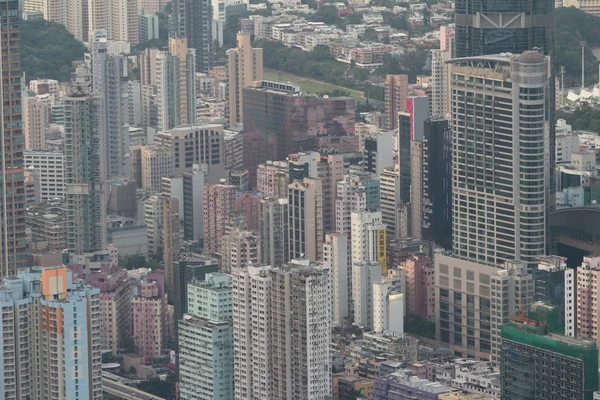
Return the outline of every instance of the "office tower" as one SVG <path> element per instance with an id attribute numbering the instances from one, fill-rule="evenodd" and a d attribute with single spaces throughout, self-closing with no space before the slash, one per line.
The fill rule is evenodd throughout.
<path id="1" fill-rule="evenodd" d="M 595 342 L 589 340 L 575 339 L 547 332 L 547 327 L 538 325 L 533 321 L 516 320 L 510 322 L 502 327 L 502 348 L 501 399 L 513 399 L 526 397 L 532 399 L 541 399 L 547 397 L 551 393 L 558 398 L 569 398 L 592 399 L 598 387 L 598 351 Z"/>
<path id="2" fill-rule="evenodd" d="M 400 233 L 401 229 L 398 217 L 401 204 L 400 199 L 400 174 L 399 169 L 385 169 L 380 176 L 380 205 L 383 223 L 386 227 L 386 231 L 387 235 L 390 239 L 396 237 L 401 237 Z"/>
<path id="3" fill-rule="evenodd" d="M 219 124 L 198 124 L 175 128 L 157 136 L 169 141 L 172 154 L 172 174 L 177 175 L 182 173 L 191 171 L 196 164 L 205 164 L 207 168 L 209 183 L 219 183 L 221 179 L 226 177 L 223 153 L 223 126 Z"/>
<path id="4" fill-rule="evenodd" d="M 415 140 L 422 141 L 424 133 L 424 123 L 429 117 L 429 100 L 428 96 L 411 96 L 407 98 L 407 105 L 406 112 L 410 117 L 410 140 Z"/>
<path id="5" fill-rule="evenodd" d="M 229 219 L 229 215 L 234 211 L 236 188 L 230 185 L 214 184 L 209 184 L 204 186 L 203 195 L 203 213 L 204 219 L 203 223 L 204 229 L 203 235 L 204 241 L 204 250 L 218 253 L 221 251 L 222 239 L 225 227 Z"/>
<path id="6" fill-rule="evenodd" d="M 117 41 L 124 41 L 130 43 L 131 46 L 135 46 L 140 42 L 139 31 L 139 25 L 140 19 L 138 9 L 138 0 L 112 0 L 112 4 L 111 39 Z"/>
<path id="7" fill-rule="evenodd" d="M 383 279 L 385 280 L 373 283 L 373 332 L 380 332 L 397 337 L 402 337 L 404 333 L 405 296 L 401 291 L 400 287 L 396 286 L 394 282 L 390 279 Z"/>
<path id="8" fill-rule="evenodd" d="M 169 147 L 154 145 L 149 146 L 142 146 L 141 151 L 141 187 L 154 193 L 162 191 L 163 183 L 161 178 L 172 175 L 172 169 L 173 161 L 171 149 Z"/>
<path id="9" fill-rule="evenodd" d="M 188 47 L 195 50 L 196 56 L 196 65 L 195 69 L 199 72 L 206 73 L 212 68 L 212 54 L 213 40 L 212 35 L 211 4 L 209 0 L 175 0 L 172 4 L 173 15 L 172 32 L 171 37 L 178 38 L 186 38 Z"/>
<path id="10" fill-rule="evenodd" d="M 100 290 L 100 300 L 102 311 L 102 349 L 109 350 L 114 354 L 118 354 L 119 349 L 125 348 L 126 341 L 130 339 L 132 334 L 132 287 L 131 280 L 128 276 L 126 270 L 107 265 L 101 267 L 101 271 L 91 273 L 89 280 L 90 285 Z"/>
<path id="11" fill-rule="evenodd" d="M 335 204 L 336 223 L 334 227 L 335 232 L 346 234 L 350 239 L 351 225 L 351 214 L 354 212 L 361 212 L 369 210 L 376 210 L 380 208 L 380 186 L 378 181 L 372 178 L 369 174 L 355 173 L 343 176 L 345 177 L 337 184 L 337 194 Z"/>
<path id="12" fill-rule="evenodd" d="M 162 355 L 162 351 L 166 344 L 168 338 L 167 317 L 167 296 L 165 290 L 164 276 L 161 270 L 144 276 L 137 286 L 137 294 L 133 299 L 133 334 L 134 342 L 139 350 L 139 355 L 152 358 Z"/>
<path id="13" fill-rule="evenodd" d="M 215 273 L 220 269 L 217 261 L 208 257 L 196 254 L 186 254 L 178 261 L 174 262 L 174 292 L 172 296 L 174 305 L 175 313 L 174 318 L 176 322 L 182 319 L 184 314 L 188 312 L 187 304 L 188 306 L 188 283 L 195 281 L 203 282 L 208 274 Z"/>
<path id="14" fill-rule="evenodd" d="M 321 147 L 340 149 L 346 139 L 351 142 L 349 151 L 356 151 L 357 147 L 354 123 L 354 100 L 347 97 L 326 98 L 303 94 L 299 86 L 291 84 L 266 81 L 262 81 L 243 88 L 244 154 L 244 168 L 250 172 L 250 185 L 256 187 L 257 178 L 255 172 L 259 164 L 272 160 L 284 160 L 289 154 L 317 150 Z M 337 138 L 338 144 L 331 144 L 326 140 L 333 137 Z"/>
<path id="15" fill-rule="evenodd" d="M 199 165 L 195 164 L 191 172 L 183 173 L 183 208 L 184 240 L 198 240 L 202 238 L 203 234 L 203 187 L 207 181 L 207 170 L 204 164 Z"/>
<path id="16" fill-rule="evenodd" d="M 14 107 L 3 111 L 3 120 L 11 122 L 0 129 L 0 139 L 4 144 L 0 168 L 3 172 L 2 187 L 0 194 L 0 206 L 2 210 L 0 226 L 2 230 L 0 237 L 0 250 L 2 257 L 0 264 L 3 276 L 13 273 L 18 269 L 26 266 L 25 254 L 26 246 L 25 219 L 19 215 L 24 215 L 25 202 L 24 191 L 23 138 L 21 115 L 21 84 L 13 84 L 4 90 L 4 96 L 11 97 L 11 103 Z M 8 43 L 6 38 L 2 47 L 2 58 L 4 63 L 9 65 L 6 69 L 4 78 L 13 83 L 20 82 L 21 78 L 19 41 L 15 40 Z M 20 28 L 19 15 L 19 1 L 5 0 L 0 3 L 0 10 L 8 15 L 17 15 L 10 19 L 3 19 L 0 23 L 4 37 L 18 37 Z"/>
<path id="17" fill-rule="evenodd" d="M 406 112 L 400 112 L 398 115 L 398 125 L 397 129 L 398 135 L 398 158 L 397 165 L 399 176 L 399 200 L 401 204 L 408 204 L 410 201 L 411 165 L 411 143 L 412 139 L 411 114 Z"/>
<path id="18" fill-rule="evenodd" d="M 222 237 L 221 253 L 222 257 L 222 266 L 221 271 L 228 273 L 234 268 L 239 268 L 246 267 L 250 264 L 254 264 L 258 265 L 258 256 L 260 245 L 259 235 L 251 231 L 243 230 L 238 227 L 233 229 Z"/>
<path id="19" fill-rule="evenodd" d="M 102 114 L 102 101 L 98 96 L 91 97 L 82 95 L 73 94 L 64 98 L 65 110 L 65 135 L 66 139 L 65 152 L 65 163 L 67 214 L 68 229 L 67 234 L 67 245 L 70 253 L 80 254 L 106 249 L 106 220 L 104 194 L 104 158 L 103 149 L 104 139 L 99 121 Z"/>
<path id="20" fill-rule="evenodd" d="M 393 152 L 394 148 L 393 144 L 394 138 L 394 131 L 378 131 L 364 138 L 363 162 L 363 166 L 366 172 L 378 175 L 382 173 L 385 168 L 394 168 L 394 157 Z"/>
<path id="21" fill-rule="evenodd" d="M 288 198 L 283 198 L 266 197 L 260 201 L 260 207 L 259 242 L 260 246 L 259 251 L 259 259 L 260 265 L 269 265 L 275 267 L 281 266 L 289 261 L 288 220 Z"/>
<path id="22" fill-rule="evenodd" d="M 235 399 L 273 399 L 272 381 L 273 367 L 272 335 L 273 333 L 270 315 L 271 305 L 271 283 L 270 266 L 249 266 L 245 268 L 232 269 L 233 303 L 234 356 Z"/>
<path id="23" fill-rule="evenodd" d="M 385 225 L 382 224 L 382 215 L 380 211 L 366 211 L 362 212 L 353 212 L 351 215 L 351 248 L 352 262 L 380 262 L 383 274 L 387 274 L 386 259 L 386 234 Z"/>
<path id="24" fill-rule="evenodd" d="M 64 198 L 65 194 L 65 157 L 63 151 L 47 151 L 41 150 L 37 151 L 31 150 L 26 150 L 23 152 L 25 161 L 25 167 L 39 172 L 39 188 L 41 200 L 47 200 L 59 198 Z"/>
<path id="25" fill-rule="evenodd" d="M 4 373 L 1 381 L 4 399 L 40 399 L 59 398 L 71 400 L 81 399 L 102 400 L 101 352 L 102 348 L 100 290 L 84 284 L 74 284 L 71 272 L 65 266 L 42 268 L 38 267 L 20 271 L 18 276 L 3 279 L 0 294 L 0 307 L 4 316 L 2 326 L 4 350 L 0 355 Z"/>
<path id="26" fill-rule="evenodd" d="M 48 105 L 36 97 L 29 97 L 24 99 L 24 113 L 23 117 L 24 121 L 25 145 L 25 149 L 38 150 L 46 150 L 46 123 L 49 114 Z"/>
<path id="27" fill-rule="evenodd" d="M 181 400 L 192 400 L 203 399 L 210 400 L 220 397 L 233 399 L 234 389 L 234 366 L 232 312 L 232 291 L 231 276 L 224 274 L 209 274 L 204 282 L 196 282 L 188 284 L 188 312 L 178 324 L 180 394 Z"/>
<path id="28" fill-rule="evenodd" d="M 397 115 L 399 112 L 406 111 L 406 105 L 408 94 L 408 75 L 387 75 L 385 83 L 385 130 L 397 130 Z"/>
<path id="29" fill-rule="evenodd" d="M 261 193 L 266 197 L 287 197 L 287 187 L 289 183 L 289 161 L 267 161 L 258 165 L 256 176 L 256 191 Z"/>
<path id="30" fill-rule="evenodd" d="M 359 326 L 370 331 L 373 327 L 373 283 L 381 281 L 382 275 L 382 265 L 376 261 L 362 261 L 352 259 L 352 296 L 354 316 L 354 323 Z"/>
<path id="31" fill-rule="evenodd" d="M 436 336 L 442 344 L 459 354 L 469 357 L 490 359 L 494 364 L 499 362 L 500 326 L 529 306 L 533 300 L 533 277 L 527 273 L 524 263 L 508 262 L 500 267 L 474 263 L 446 255 L 436 254 L 434 259 L 436 285 L 435 289 L 436 319 Z M 468 328 L 478 325 L 479 329 Z M 466 309 L 468 313 L 462 313 Z"/>
<path id="32" fill-rule="evenodd" d="M 288 222 L 289 259 L 304 258 L 311 260 L 321 260 L 323 248 L 323 196 L 321 179 L 305 178 L 301 181 L 296 181 L 288 185 Z"/>
<path id="33" fill-rule="evenodd" d="M 548 150 L 548 115 L 545 107 L 549 93 L 549 59 L 534 51 L 529 51 L 519 55 L 485 56 L 453 60 L 451 88 L 452 92 L 453 175 L 453 246 L 455 256 L 477 262 L 496 266 L 504 260 L 520 259 L 534 266 L 536 257 L 544 254 L 546 235 L 546 214 L 549 178 L 545 155 Z"/>
<path id="34" fill-rule="evenodd" d="M 242 123 L 243 111 L 243 88 L 255 81 L 261 81 L 263 78 L 263 48 L 252 48 L 251 35 L 246 33 L 237 33 L 237 47 L 227 51 L 228 63 L 229 110 L 229 126 L 233 126 L 238 123 Z"/>
<path id="35" fill-rule="evenodd" d="M 423 167 L 419 170 L 423 173 L 421 178 L 422 192 L 422 237 L 426 240 L 432 240 L 438 245 L 448 249 L 452 247 L 452 154 L 452 134 L 449 128 L 447 119 L 431 118 L 425 121 L 424 127 L 423 150 L 422 155 Z"/>
<path id="36" fill-rule="evenodd" d="M 224 135 L 223 148 L 225 169 L 229 171 L 234 171 L 243 170 L 243 135 L 240 130 L 224 129 Z"/>
<path id="37" fill-rule="evenodd" d="M 103 112 L 99 122 L 103 136 L 103 150 L 105 180 L 110 180 L 118 178 L 124 178 L 128 176 L 129 160 L 126 158 L 129 152 L 129 132 L 125 124 L 125 116 L 121 101 L 117 100 L 122 98 L 122 82 L 127 61 L 123 55 L 113 55 L 108 53 L 108 44 L 105 38 L 101 37 L 102 32 L 95 34 L 91 41 L 91 66 L 92 88 L 93 94 L 100 98 Z"/>
<path id="38" fill-rule="evenodd" d="M 332 312 L 332 322 L 334 326 L 343 327 L 348 320 L 350 314 L 352 281 L 351 278 L 349 250 L 349 240 L 346 234 L 340 233 L 327 233 L 323 247 L 323 261 L 329 266 L 331 273 L 331 289 L 333 293 Z"/>

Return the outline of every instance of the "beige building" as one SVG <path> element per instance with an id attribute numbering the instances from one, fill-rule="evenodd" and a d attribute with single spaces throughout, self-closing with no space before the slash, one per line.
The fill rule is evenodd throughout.
<path id="1" fill-rule="evenodd" d="M 190 77 L 188 75 L 189 51 L 187 38 L 169 38 L 169 54 L 177 59 L 177 86 L 175 92 L 177 97 L 178 111 L 176 126 L 195 122 L 195 111 L 192 116 L 189 102 L 194 100 L 189 95 L 189 90 L 194 87 L 195 79 L 195 74 Z"/>
<path id="2" fill-rule="evenodd" d="M 138 14 L 138 0 L 112 0 L 112 10 L 111 14 L 112 20 L 111 39 L 118 41 L 126 41 L 132 46 L 133 46 L 139 43 L 139 22 L 140 18 Z"/>
<path id="3" fill-rule="evenodd" d="M 323 224 L 323 194 L 322 183 L 320 179 L 309 178 L 305 178 L 301 181 L 295 181 L 288 186 L 288 197 L 289 201 L 288 208 L 289 224 L 288 228 L 289 236 L 290 252 L 289 259 L 306 258 L 313 261 L 322 260 L 323 252 L 323 241 L 324 237 Z"/>
<path id="4" fill-rule="evenodd" d="M 374 386 L 374 380 L 358 377 L 344 373 L 337 373 L 332 375 L 333 391 L 333 400 L 343 400 L 347 398 L 355 392 L 359 392 L 363 396 L 368 399 L 372 398 Z"/>
<path id="5" fill-rule="evenodd" d="M 30 97 L 25 99 L 24 114 L 25 148 L 33 150 L 46 150 L 46 135 L 45 128 L 49 110 L 48 105 L 41 101 L 36 97 Z"/>
<path id="6" fill-rule="evenodd" d="M 424 207 L 423 200 L 423 170 L 428 168 L 423 162 L 423 150 L 426 145 L 423 141 L 411 140 L 410 144 L 411 148 L 410 158 L 411 168 L 410 204 L 409 208 L 410 212 L 410 231 L 409 236 L 416 239 L 423 239 L 423 211 Z"/>
<path id="7" fill-rule="evenodd" d="M 397 127 L 397 112 L 406 111 L 407 106 L 408 88 L 408 75 L 387 75 L 385 83 L 385 111 L 386 115 L 385 126 L 385 130 L 395 130 Z"/>
<path id="8" fill-rule="evenodd" d="M 242 89 L 254 81 L 261 81 L 263 78 L 263 48 L 252 48 L 251 35 L 247 33 L 237 33 L 237 47 L 227 51 L 228 63 L 229 97 L 229 126 L 233 126 L 238 123 L 241 123 L 243 117 L 242 110 L 243 106 Z"/>
<path id="9" fill-rule="evenodd" d="M 221 251 L 222 259 L 222 265 L 221 272 L 230 273 L 233 268 L 245 268 L 251 263 L 258 266 L 258 256 L 260 239 L 256 233 L 249 231 L 245 231 L 238 228 L 234 228 L 222 238 L 222 247 Z"/>
<path id="10" fill-rule="evenodd" d="M 587 13 L 594 15 L 600 15 L 600 0 L 563 0 L 562 3 L 564 7 L 574 7 L 579 9 Z"/>
<path id="11" fill-rule="evenodd" d="M 143 146 L 141 149 L 141 170 L 142 188 L 147 189 L 153 192 L 160 192 L 162 189 L 162 177 L 166 177 L 171 175 L 172 167 L 172 158 L 170 149 L 167 147 L 159 146 L 153 145 L 155 146 Z"/>

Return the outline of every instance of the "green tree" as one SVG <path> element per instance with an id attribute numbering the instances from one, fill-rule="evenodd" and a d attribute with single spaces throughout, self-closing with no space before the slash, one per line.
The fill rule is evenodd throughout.
<path id="1" fill-rule="evenodd" d="M 427 51 L 423 50 L 405 50 L 403 54 L 399 57 L 399 62 L 406 71 L 420 71 L 424 69 L 427 56 Z"/>
<path id="2" fill-rule="evenodd" d="M 149 380 L 143 381 L 138 384 L 138 389 L 149 393 L 153 395 L 167 399 L 174 399 L 176 392 L 175 388 L 176 380 L 171 377 L 166 379 L 164 381 L 158 378 L 153 378 Z"/>
<path id="3" fill-rule="evenodd" d="M 404 320 L 404 328 L 407 333 L 409 333 L 427 338 L 435 339 L 435 322 L 423 318 L 419 315 L 414 313 L 409 313 Z"/>
<path id="4" fill-rule="evenodd" d="M 54 79 L 61 81 L 69 81 L 72 70 L 72 61 L 83 60 L 87 48 L 79 41 L 62 25 L 44 20 L 30 21 L 22 20 L 21 24 L 20 39 L 21 65 L 27 80 L 42 78 Z"/>
<path id="5" fill-rule="evenodd" d="M 379 40 L 378 34 L 375 30 L 375 29 L 370 28 L 366 28 L 364 33 L 361 37 L 363 41 L 370 42 L 378 42 Z"/>
<path id="6" fill-rule="evenodd" d="M 355 80 L 363 82 L 369 78 L 369 72 L 366 68 L 355 67 L 351 69 L 352 75 Z"/>

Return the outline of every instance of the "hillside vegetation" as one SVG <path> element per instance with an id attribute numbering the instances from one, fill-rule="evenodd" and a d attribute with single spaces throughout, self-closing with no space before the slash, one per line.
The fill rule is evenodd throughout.
<path id="1" fill-rule="evenodd" d="M 38 78 L 55 79 L 61 81 L 69 81 L 72 70 L 71 62 L 83 59 L 86 47 L 79 41 L 62 25 L 47 21 L 41 20 L 39 21 L 21 21 L 21 62 L 27 81 Z"/>

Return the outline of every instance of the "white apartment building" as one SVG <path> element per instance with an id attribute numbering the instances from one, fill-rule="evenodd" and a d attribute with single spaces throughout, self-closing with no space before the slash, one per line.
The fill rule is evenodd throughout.
<path id="1" fill-rule="evenodd" d="M 349 241 L 346 235 L 338 232 L 326 234 L 325 242 L 323 248 L 323 261 L 329 265 L 331 273 L 332 299 L 332 321 L 335 326 L 344 326 L 344 320 L 350 316 L 352 294 L 351 294 L 352 284 L 349 255 Z"/>
<path id="2" fill-rule="evenodd" d="M 48 200 L 58 198 L 64 198 L 65 194 L 65 158 L 63 152 L 59 151 L 33 150 L 24 150 L 25 168 L 31 168 L 39 172 L 40 180 L 40 188 L 41 200 Z"/>
<path id="3" fill-rule="evenodd" d="M 368 330 L 373 329 L 373 283 L 381 281 L 382 275 L 382 268 L 380 262 L 357 261 L 353 261 L 352 268 L 352 295 L 354 315 L 354 323 L 359 326 L 363 327 Z"/>

